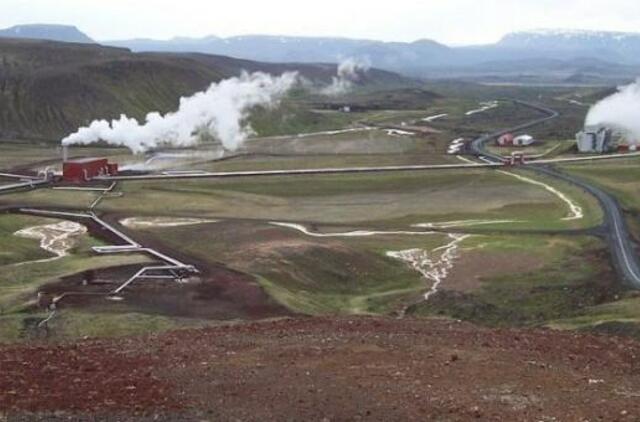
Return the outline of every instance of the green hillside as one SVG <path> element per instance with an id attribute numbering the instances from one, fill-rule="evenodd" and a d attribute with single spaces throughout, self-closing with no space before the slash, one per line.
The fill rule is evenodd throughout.
<path id="1" fill-rule="evenodd" d="M 329 82 L 336 71 L 335 65 L 323 64 L 269 64 L 201 54 L 133 53 L 126 49 L 89 45 L 30 40 L 4 39 L 0 41 L 0 138 L 9 139 L 58 140 L 78 127 L 98 118 L 116 118 L 122 113 L 141 119 L 147 112 L 156 110 L 164 112 L 176 109 L 180 96 L 189 95 L 205 88 L 212 82 L 239 74 L 242 70 L 261 71 L 278 74 L 288 70 L 298 70 L 305 78 L 314 82 Z M 415 82 L 390 72 L 371 70 L 361 84 L 371 88 L 386 88 L 392 86 L 411 86 Z"/>

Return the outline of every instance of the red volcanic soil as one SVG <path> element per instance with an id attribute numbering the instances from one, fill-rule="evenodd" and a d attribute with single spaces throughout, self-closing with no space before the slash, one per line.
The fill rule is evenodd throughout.
<path id="1" fill-rule="evenodd" d="M 462 323 L 434 320 L 399 320 L 387 318 L 301 318 L 264 322 L 242 323 L 135 338 L 84 341 L 76 344 L 8 346 L 0 348 L 0 408 L 10 417 L 34 420 L 108 418 L 115 420 L 350 420 L 541 421 L 624 420 L 635 421 L 640 419 L 640 343 L 626 339 L 543 330 L 493 330 Z"/>

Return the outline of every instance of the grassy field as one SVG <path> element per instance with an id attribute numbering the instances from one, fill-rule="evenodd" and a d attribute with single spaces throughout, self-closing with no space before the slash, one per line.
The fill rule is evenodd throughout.
<path id="1" fill-rule="evenodd" d="M 216 224 L 150 230 L 157 241 L 197 259 L 225 266 L 253 277 L 267 293 L 289 309 L 306 314 L 390 314 L 414 302 L 431 286 L 419 273 L 400 260 L 387 257 L 386 252 L 417 248 L 431 251 L 449 242 L 445 235 L 416 236 L 384 235 L 367 238 L 312 238 L 293 230 L 269 225 L 267 221 L 298 221 L 315 230 L 334 232 L 356 229 L 413 230 L 411 224 L 470 219 L 516 219 L 522 223 L 481 226 L 477 231 L 488 233 L 481 239 L 494 239 L 491 230 L 571 228 L 586 227 L 597 223 L 600 217 L 594 204 L 576 189 L 546 180 L 585 207 L 586 219 L 575 222 L 561 222 L 567 214 L 567 205 L 542 188 L 494 171 L 479 170 L 470 172 L 392 173 L 387 174 L 233 179 L 223 180 L 122 183 L 118 188 L 124 196 L 105 199 L 98 211 L 126 216 L 165 215 L 222 218 L 227 220 Z M 66 258 L 46 264 L 21 267 L 19 271 L 5 268 L 6 286 L 0 292 L 0 302 L 5 310 L 0 320 L 7 341 L 24 336 L 30 321 L 40 317 L 36 314 L 22 312 L 39 287 L 57 278 L 94 268 L 138 262 L 142 257 L 94 257 L 87 250 L 93 241 L 88 237 Z M 94 309 L 64 311 L 56 322 L 56 338 L 70 338 L 80 335 L 115 335 L 169 329 L 208 323 L 204 320 L 188 320 L 125 310 L 121 314 Z M 2 196 L 5 205 L 13 202 L 84 208 L 95 199 L 97 194 L 44 190 Z M 5 220 L 7 245 L 22 217 L 8 216 L 14 220 Z M 24 254 L 43 256 L 36 242 L 26 241 Z M 533 249 L 544 249 L 544 241 L 534 240 Z M 350 157 L 338 156 L 339 160 L 361 160 L 366 156 Z M 297 163 L 296 159 L 279 158 L 279 162 Z M 500 256 L 500 247 L 494 246 L 489 251 Z M 521 237 L 519 246 L 523 251 L 527 244 Z M 522 285 L 516 285 L 509 290 L 513 295 Z M 232 168 L 236 161 L 219 163 Z M 390 164 L 399 156 L 386 156 Z M 252 158 L 248 167 L 261 158 Z M 270 167 L 265 157 L 262 166 Z M 312 165 L 313 156 L 304 163 Z"/>
<path id="2" fill-rule="evenodd" d="M 30 216 L 14 215 L 5 214 L 0 216 L 0 266 L 4 266 L 22 262 L 48 258 L 49 254 L 40 248 L 36 240 L 15 236 L 14 233 L 26 227 L 51 223 L 52 220 Z"/>
<path id="3" fill-rule="evenodd" d="M 207 321 L 202 321 L 130 312 L 115 313 L 94 309 L 86 311 L 71 309 L 65 309 L 58 312 L 55 319 L 50 324 L 51 328 L 50 332 L 35 329 L 35 325 L 48 315 L 44 313 L 26 313 L 0 314 L 0 343 L 13 343 L 34 340 L 64 341 L 92 337 L 116 337 L 132 335 L 140 335 L 175 329 L 201 327 L 207 325 Z"/>
<path id="4" fill-rule="evenodd" d="M 510 172 L 517 176 L 524 177 L 527 181 L 521 181 L 539 189 L 547 189 L 539 183 L 556 190 L 557 194 L 551 194 L 557 203 L 562 205 L 563 213 L 560 218 L 549 217 L 549 209 L 543 209 L 532 203 L 527 205 L 524 214 L 528 216 L 526 222 L 516 227 L 521 228 L 553 230 L 590 228 L 601 224 L 603 217 L 602 209 L 596 199 L 582 189 L 568 183 L 560 182 L 555 179 L 528 171 L 518 170 Z M 580 207 L 583 218 L 573 219 L 569 204 L 558 196 L 563 195 L 565 199 Z M 518 206 L 511 208 L 511 212 L 517 214 Z M 504 177 L 513 177 L 502 173 Z"/>
<path id="5" fill-rule="evenodd" d="M 194 169 L 214 171 L 281 170 L 298 169 L 331 168 L 350 167 L 390 166 L 411 165 L 429 165 L 458 163 L 459 161 L 451 156 L 413 153 L 411 154 L 351 154 L 329 155 L 281 156 L 245 156 L 213 163 L 175 168 Z"/>
<path id="6" fill-rule="evenodd" d="M 119 188 L 123 196 L 106 198 L 99 206 L 100 211 L 147 215 L 161 209 L 164 215 L 187 215 L 208 217 L 271 220 L 302 221 L 348 225 L 355 224 L 377 227 L 403 227 L 421 223 L 471 219 L 517 220 L 517 225 L 510 224 L 507 228 L 524 229 L 554 229 L 591 227 L 598 224 L 601 218 L 599 208 L 594 200 L 575 187 L 525 172 L 520 175 L 554 186 L 582 207 L 585 213 L 584 220 L 562 221 L 568 214 L 568 205 L 542 187 L 490 170 L 448 171 L 408 172 L 361 175 L 341 175 L 228 179 L 222 180 L 125 182 Z M 97 193 L 41 190 L 3 195 L 0 202 L 6 205 L 11 204 L 66 207 L 85 209 L 96 199 Z M 245 169 L 243 160 L 225 162 L 223 169 Z"/>
<path id="7" fill-rule="evenodd" d="M 21 206 L 25 205 L 59 207 L 64 207 L 82 210 L 86 210 L 98 197 L 98 193 L 92 192 L 71 191 L 57 190 L 47 188 L 11 193 L 0 196 L 0 204 L 7 205 L 16 205 Z"/>
<path id="8" fill-rule="evenodd" d="M 537 184 L 492 170 L 380 173 L 376 174 L 135 182 L 121 183 L 116 190 L 123 195 L 105 198 L 96 211 L 121 217 L 152 216 L 202 217 L 222 220 L 218 223 L 143 230 L 135 233 L 211 266 L 226 267 L 259 284 L 270 296 L 290 310 L 305 314 L 394 314 L 419 300 L 432 284 L 406 262 L 387 256 L 388 251 L 424 250 L 433 255 L 452 240 L 444 233 L 417 236 L 381 234 L 369 237 L 317 237 L 269 224 L 274 221 L 301 223 L 312 231 L 330 233 L 358 230 L 418 230 L 412 225 L 462 220 L 509 220 L 465 229 L 474 235 L 462 242 L 457 272 L 445 281 L 443 290 L 428 302 L 410 308 L 413 316 L 446 316 L 495 325 L 552 326 L 562 328 L 595 329 L 609 323 L 633 325 L 640 320 L 635 296 L 619 289 L 600 240 L 582 236 L 532 234 L 526 231 L 582 229 L 598 226 L 603 216 L 596 201 L 576 187 L 525 171 L 514 170 L 516 175 L 534 180 Z M 410 90 L 386 97 L 384 93 L 364 93 L 358 97 L 368 110 L 345 114 L 331 109 L 337 104 L 323 104 L 292 96 L 279 109 L 257 111 L 250 120 L 259 135 L 266 136 L 337 129 L 358 124 L 434 126 L 440 133 L 412 137 L 392 136 L 379 129 L 344 134 L 303 137 L 275 136 L 250 140 L 236 159 L 175 164 L 174 168 L 227 171 L 356 166 L 458 163 L 444 152 L 453 138 L 466 137 L 531 120 L 537 113 L 504 100 L 498 108 L 467 116 L 482 101 L 499 99 L 512 88 L 483 88 L 465 95 L 441 84 L 441 96 Z M 39 288 L 63 277 L 92 269 L 144 262 L 145 256 L 94 256 L 89 249 L 98 241 L 85 235 L 68 256 L 55 261 L 17 266 L 13 264 L 48 257 L 35 240 L 15 238 L 15 230 L 51 220 L 3 214 L 0 219 L 0 341 L 17 341 L 29 335 L 29 327 L 43 316 L 28 308 Z M 206 318 L 185 319 L 124 306 L 63 309 L 55 323 L 56 338 L 131 334 L 211 324 Z M 584 110 L 567 102 L 577 94 L 570 90 L 550 90 L 537 99 L 562 108 L 567 119 L 533 133 L 546 141 L 527 152 L 563 155 L 573 147 L 568 134 Z M 567 168 L 614 190 L 629 208 L 637 210 L 636 160 L 619 167 L 604 163 L 591 167 L 572 166 Z M 60 167 L 56 144 L 0 144 L 0 168 L 42 169 L 48 166 Z M 0 196 L 0 204 L 86 209 L 98 194 L 42 189 Z M 145 156 L 134 157 L 123 149 L 73 147 L 71 156 L 108 156 L 123 164 L 145 161 Z M 552 186 L 583 209 L 584 219 L 567 220 L 569 205 L 539 183 Z M 426 124 L 422 118 L 445 113 L 448 117 Z M 521 98 L 537 100 L 525 89 Z M 526 234 L 508 235 L 509 230 Z M 401 98 L 403 106 L 392 106 Z"/>
<path id="9" fill-rule="evenodd" d="M 640 211 L 640 185 L 637 180 L 640 180 L 640 159 L 636 158 L 628 158 L 630 159 L 617 160 L 592 163 L 574 164 L 564 164 L 560 168 L 572 174 L 574 174 L 588 180 L 605 189 L 615 195 L 625 207 L 636 212 Z"/>
<path id="10" fill-rule="evenodd" d="M 421 153 L 442 154 L 445 150 L 444 144 L 452 140 L 451 136 L 446 134 L 434 134 L 426 136 L 405 136 L 389 135 L 383 130 L 367 130 L 355 132 L 331 135 L 324 135 L 273 139 L 267 138 L 252 140 L 246 143 L 242 150 L 248 153 L 258 153 L 277 155 L 294 155 L 299 156 L 323 154 L 339 156 L 345 154 L 373 155 L 407 153 Z"/>
<path id="11" fill-rule="evenodd" d="M 640 176 L 640 160 L 636 158 L 594 163 L 563 165 L 562 169 L 567 172 L 576 175 L 597 185 L 614 195 L 621 203 L 627 212 L 627 216 L 630 228 L 637 239 L 640 234 L 640 225 L 637 217 L 640 210 L 640 187 L 637 181 Z M 619 294 L 617 300 L 590 307 L 578 315 L 570 317 L 559 318 L 551 323 L 554 328 L 592 330 L 613 334 L 629 335 L 640 338 L 640 296 L 635 292 L 626 292 Z"/>
<path id="12" fill-rule="evenodd" d="M 446 291 L 434 296 L 432 300 L 411 309 L 411 314 L 421 316 L 438 315 L 477 322 L 492 326 L 534 326 L 557 325 L 556 320 L 568 318 L 581 318 L 594 312 L 609 303 L 616 301 L 623 292 L 609 264 L 604 244 L 595 238 L 551 236 L 503 237 L 477 238 L 469 242 L 480 242 L 484 249 L 496 254 L 519 250 L 538 257 L 544 264 L 542 268 L 531 272 L 515 273 L 481 279 L 480 287 L 474 291 L 465 293 Z"/>
<path id="13" fill-rule="evenodd" d="M 393 227 L 435 221 L 482 218 L 513 219 L 531 221 L 535 224 L 542 223 L 542 227 L 573 227 L 592 224 L 598 220 L 597 210 L 582 222 L 556 222 L 567 215 L 566 205 L 544 189 L 492 171 L 476 171 L 461 173 L 444 171 L 424 173 L 396 173 L 372 175 L 352 175 L 234 179 L 215 181 L 145 182 L 127 183 L 122 185 L 123 196 L 119 198 L 108 198 L 99 206 L 102 211 L 136 214 L 149 214 L 150 210 L 162 209 L 163 214 L 270 220 L 306 221 L 319 223 L 352 224 Z M 592 204 L 581 199 L 581 193 L 565 188 L 590 210 Z M 40 200 L 46 196 L 46 192 L 30 194 Z"/>
<path id="14" fill-rule="evenodd" d="M 637 292 L 625 292 L 617 295 L 616 300 L 587 308 L 577 316 L 561 318 L 552 321 L 548 324 L 553 328 L 565 330 L 578 330 L 599 332 L 603 333 L 635 337 L 640 339 L 640 298 Z"/>
<path id="15" fill-rule="evenodd" d="M 383 235 L 361 238 L 335 237 L 311 237 L 294 230 L 257 222 L 239 221 L 224 221 L 212 224 L 171 228 L 160 228 L 147 230 L 160 241 L 200 259 L 213 263 L 222 263 L 230 268 L 254 276 L 270 295 L 291 310 L 306 314 L 355 314 L 388 313 L 398 309 L 405 302 L 410 301 L 429 288 L 421 276 L 402 262 L 385 256 L 387 250 L 402 250 L 417 247 L 431 249 L 446 243 L 445 235 L 437 234 L 421 236 Z M 336 232 L 337 228 L 328 228 L 328 232 Z"/>
<path id="16" fill-rule="evenodd" d="M 333 130 L 347 127 L 367 118 L 368 113 L 364 112 L 345 113 L 331 110 L 315 110 L 308 104 L 291 101 L 284 101 L 279 107 L 271 109 L 259 109 L 255 110 L 250 119 L 250 123 L 255 132 L 259 136 L 267 136 L 282 135 Z"/>
<path id="17" fill-rule="evenodd" d="M 496 131 L 496 129 L 515 126 L 522 124 L 540 117 L 544 117 L 543 113 L 536 111 L 524 106 L 508 101 L 500 101 L 499 106 L 485 111 L 469 115 L 465 113 L 481 108 L 481 104 L 477 103 L 473 104 L 463 103 L 469 108 L 461 108 L 459 104 L 457 112 L 443 119 L 433 122 L 433 126 L 439 129 L 462 132 L 461 131 L 477 134 Z"/>
<path id="18" fill-rule="evenodd" d="M 627 223 L 636 241 L 640 240 L 640 220 L 638 217 L 640 214 L 640 187 L 637 181 L 640 176 L 640 159 L 636 158 L 625 159 L 592 163 L 586 163 L 566 165 L 561 166 L 562 170 L 582 178 L 600 187 L 615 196 L 620 202 L 626 214 Z"/>
<path id="19" fill-rule="evenodd" d="M 132 229 L 133 234 L 215 269 L 211 272 L 225 283 L 252 284 L 251 296 L 265 293 L 291 311 L 306 314 L 394 314 L 419 301 L 432 284 L 407 263 L 386 253 L 418 249 L 435 258 L 452 239 L 446 232 L 423 235 L 379 234 L 369 237 L 314 237 L 270 222 L 298 222 L 313 232 L 336 233 L 357 230 L 417 230 L 416 224 L 466 220 L 509 221 L 463 228 L 474 235 L 462 241 L 453 267 L 439 294 L 409 310 L 412 316 L 460 318 L 490 325 L 547 326 L 640 334 L 640 298 L 619 288 L 600 240 L 585 236 L 543 235 L 532 232 L 591 228 L 601 223 L 602 213 L 596 201 L 576 187 L 517 169 L 515 175 L 532 179 L 535 183 L 490 170 L 374 174 L 120 183 L 116 191 L 123 196 L 106 197 L 96 211 L 113 217 L 172 216 L 220 219 L 217 223 L 166 228 Z M 587 106 L 604 95 L 595 89 L 499 87 L 445 81 L 427 83 L 420 88 L 397 76 L 373 70 L 373 85 L 334 99 L 296 90 L 275 109 L 255 109 L 248 120 L 257 134 L 240 149 L 236 158 L 214 162 L 216 144 L 208 143 L 187 151 L 197 158 L 166 164 L 166 168 L 226 171 L 458 163 L 456 158 L 446 154 L 449 142 L 529 121 L 541 114 L 510 102 L 509 97 L 547 104 L 561 112 L 561 117 L 529 132 L 543 142 L 524 152 L 554 156 L 572 153 L 574 133 L 582 126 Z M 67 80 L 46 84 L 46 106 L 25 104 L 7 111 L 7 134 L 22 133 L 26 139 L 50 139 L 44 143 L 10 140 L 0 142 L 0 169 L 20 171 L 61 168 L 59 145 L 55 139 L 96 117 L 112 117 L 124 112 L 139 118 L 152 109 L 167 111 L 175 108 L 178 96 L 204 88 L 210 81 L 235 73 L 238 63 L 231 59 L 136 57 L 121 52 L 123 64 L 106 63 L 91 50 L 87 60 L 95 65 L 78 75 L 90 96 L 77 100 Z M 0 342 L 24 340 L 37 333 L 31 328 L 45 316 L 30 305 L 42 287 L 88 270 L 146 262 L 145 256 L 95 256 L 90 248 L 100 242 L 84 234 L 69 255 L 55 261 L 14 265 L 51 257 L 36 241 L 13 236 L 18 229 L 54 221 L 17 215 L 0 215 Z M 178 317 L 165 309 L 198 303 L 209 310 L 227 301 L 251 300 L 243 296 L 225 298 L 224 286 L 212 284 L 215 291 L 201 300 L 199 290 L 136 289 L 147 306 L 138 306 L 133 295 L 120 304 L 98 302 L 62 308 L 53 324 L 54 339 L 136 334 L 215 323 L 216 317 Z M 637 161 L 564 167 L 613 191 L 630 211 L 640 212 Z M 0 196 L 0 206 L 32 205 L 86 210 L 99 194 L 42 189 Z M 151 155 L 134 156 L 123 148 L 72 147 L 70 156 L 105 156 L 123 165 L 144 163 Z M 431 126 L 437 132 L 412 136 L 391 136 L 384 128 L 414 126 Z M 585 218 L 570 220 L 568 204 L 539 183 L 555 188 L 581 208 Z M 301 136 L 295 134 L 368 126 L 377 128 L 340 134 Z M 62 64 L 78 70 L 76 48 L 59 47 L 61 54 L 71 54 L 71 62 Z M 470 115 L 482 102 L 500 100 L 500 107 Z M 19 80 L 42 82 L 29 66 Z M 8 91 L 24 97 L 24 84 L 8 85 Z M 279 73 L 287 66 L 246 64 Z M 231 307 L 222 311 L 238 319 L 247 315 Z M 448 116 L 429 123 L 422 119 L 442 113 Z M 311 78 L 329 80 L 334 69 Z M 347 104 L 354 112 L 337 111 Z M 636 233 L 640 236 L 640 224 L 633 220 Z M 59 70 L 59 62 L 45 64 Z M 33 55 L 51 60 L 50 54 Z"/>
<path id="20" fill-rule="evenodd" d="M 38 240 L 21 238 L 14 235 L 16 231 L 26 227 L 55 223 L 57 220 L 26 216 L 5 214 L 0 216 L 0 248 L 3 252 L 0 261 L 0 342 L 14 340 L 24 326 L 35 315 L 27 311 L 28 306 L 34 303 L 38 289 L 44 285 L 63 277 L 89 270 L 142 262 L 146 262 L 147 258 L 140 255 L 118 256 L 96 256 L 90 251 L 90 247 L 101 243 L 87 235 L 82 235 L 68 256 L 53 261 L 43 262 L 36 262 L 53 256 L 41 248 Z"/>

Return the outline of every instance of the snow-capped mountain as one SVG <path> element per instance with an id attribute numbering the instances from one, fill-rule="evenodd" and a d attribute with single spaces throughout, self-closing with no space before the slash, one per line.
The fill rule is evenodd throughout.
<path id="1" fill-rule="evenodd" d="M 307 37 L 260 35 L 247 35 L 222 38 L 213 35 L 201 38 L 177 37 L 169 40 L 136 39 L 101 42 L 106 45 L 128 48 L 136 52 L 168 52 L 213 54 L 264 62 L 336 63 L 348 57 L 364 58 L 375 67 L 419 77 L 440 77 L 505 78 L 523 80 L 536 79 L 568 81 L 593 81 L 597 83 L 625 82 L 637 78 L 640 73 L 640 33 L 552 29 L 544 29 L 510 33 L 494 44 L 462 47 L 450 47 L 428 39 L 411 42 L 386 42 L 375 40 L 323 37 Z M 0 37 L 15 37 L 38 38 L 78 42 L 92 41 L 73 27 L 63 27 L 52 25 L 25 25 L 0 31 Z"/>
<path id="2" fill-rule="evenodd" d="M 567 53 L 574 57 L 581 56 L 594 56 L 609 60 L 621 61 L 625 63 L 640 63 L 640 33 L 634 33 L 578 30 L 545 29 L 512 33 L 505 36 L 496 46 L 511 49 L 524 49 L 543 52 L 560 52 Z"/>

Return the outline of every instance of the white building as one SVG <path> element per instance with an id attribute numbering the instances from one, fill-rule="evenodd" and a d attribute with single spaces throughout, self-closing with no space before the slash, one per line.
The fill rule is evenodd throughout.
<path id="1" fill-rule="evenodd" d="M 513 140 L 513 145 L 516 146 L 529 146 L 535 143 L 536 141 L 532 136 L 528 135 L 522 135 L 515 137 Z"/>
<path id="2" fill-rule="evenodd" d="M 613 133 L 611 129 L 603 126 L 587 126 L 583 131 L 579 132 L 576 136 L 578 151 L 584 153 L 601 153 L 608 152 L 614 149 L 615 147 L 613 140 Z"/>

